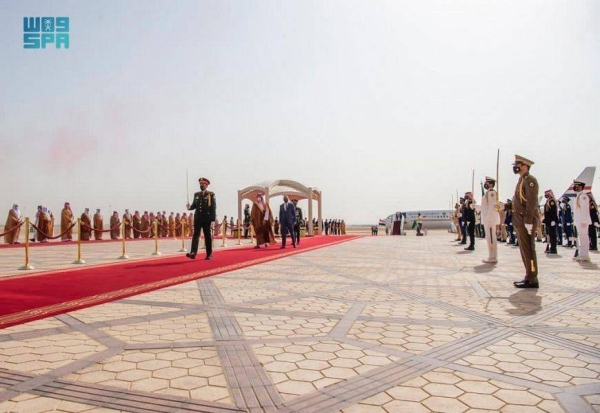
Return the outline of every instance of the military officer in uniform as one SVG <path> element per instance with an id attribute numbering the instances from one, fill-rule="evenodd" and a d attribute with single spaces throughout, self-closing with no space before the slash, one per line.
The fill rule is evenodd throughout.
<path id="1" fill-rule="evenodd" d="M 206 259 L 209 260 L 212 258 L 212 244 L 211 225 L 216 219 L 216 201 L 215 194 L 207 189 L 210 184 L 209 180 L 205 178 L 200 178 L 199 183 L 201 191 L 194 194 L 194 200 L 192 204 L 187 204 L 187 210 L 194 210 L 194 231 L 192 239 L 191 251 L 185 255 L 189 258 L 195 260 L 198 248 L 200 233 L 203 230 L 206 247 Z"/>
<path id="2" fill-rule="evenodd" d="M 297 205 L 298 201 L 297 199 L 293 199 L 292 201 L 294 205 L 295 209 L 296 219 L 294 224 L 294 228 L 296 244 L 300 245 L 300 234 L 301 222 L 303 222 L 303 217 L 302 210 Z M 294 237 L 291 238 L 294 239 Z"/>
<path id="3" fill-rule="evenodd" d="M 573 231 L 572 222 L 573 224 L 573 219 L 571 206 L 569 205 L 570 199 L 565 196 L 562 201 L 563 202 L 563 206 L 562 210 L 563 212 L 562 216 L 564 233 L 568 244 L 564 247 L 573 247 L 573 244 L 570 238 L 574 236 Z"/>
<path id="4" fill-rule="evenodd" d="M 577 194 L 573 211 L 573 220 L 577 230 L 577 245 L 579 254 L 573 259 L 580 261 L 590 261 L 589 250 L 589 227 L 592 223 L 590 212 L 590 198 L 584 190 L 586 183 L 575 180 L 573 183 L 573 189 Z"/>
<path id="5" fill-rule="evenodd" d="M 475 214 L 475 203 L 473 199 L 473 195 L 471 192 L 467 192 L 464 197 L 465 199 L 463 218 L 466 224 L 466 231 L 469 238 L 469 246 L 464 248 L 466 250 L 473 251 L 475 248 L 475 225 L 476 221 Z"/>
<path id="6" fill-rule="evenodd" d="M 590 216 L 592 223 L 589 228 L 590 246 L 590 251 L 598 251 L 597 242 L 597 228 L 600 227 L 600 217 L 598 213 L 598 207 L 594 198 L 591 192 L 587 192 L 590 199 Z"/>
<path id="7" fill-rule="evenodd" d="M 535 249 L 535 240 L 534 233 L 538 217 L 538 193 L 539 189 L 537 179 L 530 174 L 529 171 L 534 162 L 519 155 L 515 155 L 515 161 L 513 165 L 513 173 L 520 175 L 515 189 L 515 193 L 513 197 L 513 218 L 514 226 L 518 239 L 519 247 L 526 272 L 525 278 L 521 281 L 514 282 L 514 286 L 518 288 L 539 288 L 538 275 L 538 267 Z"/>
<path id="8" fill-rule="evenodd" d="M 546 200 L 544 207 L 544 215 L 543 222 L 545 226 L 547 238 L 546 254 L 557 254 L 557 238 L 558 216 L 558 205 L 553 193 L 552 190 L 546 190 L 544 195 Z"/>
<path id="9" fill-rule="evenodd" d="M 492 264 L 497 263 L 497 245 L 496 226 L 500 224 L 500 216 L 498 212 L 500 204 L 498 203 L 497 194 L 495 188 L 496 180 L 490 177 L 486 177 L 484 187 L 487 191 L 483 197 L 481 205 L 476 209 L 479 209 L 481 213 L 481 219 L 488 248 L 488 258 L 482 262 Z"/>

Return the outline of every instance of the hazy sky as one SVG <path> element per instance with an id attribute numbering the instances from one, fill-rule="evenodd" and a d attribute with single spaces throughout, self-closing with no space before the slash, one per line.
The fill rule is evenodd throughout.
<path id="1" fill-rule="evenodd" d="M 600 158 L 600 2 L 594 0 L 404 1 L 279 1 L 16 1 L 0 0 L 0 208 L 9 209 L 16 201 L 29 216 L 40 203 L 58 212 L 67 199 L 79 215 L 84 207 L 114 209 L 184 211 L 186 170 L 190 172 L 190 193 L 197 189 L 197 177 L 207 176 L 218 199 L 218 216 L 237 214 L 237 190 L 260 181 L 289 178 L 323 190 L 325 217 L 343 218 L 350 224 L 373 223 L 395 211 L 447 208 L 452 195 L 470 190 L 472 169 L 476 174 L 476 189 L 484 175 L 495 176 L 497 148 L 501 151 L 500 197 L 512 196 L 516 180 L 510 165 L 516 152 L 535 161 L 532 171 L 543 188 L 560 195 L 585 166 L 597 166 Z M 70 20 L 70 49 L 23 49 L 23 20 L 25 16 L 68 16 Z"/>

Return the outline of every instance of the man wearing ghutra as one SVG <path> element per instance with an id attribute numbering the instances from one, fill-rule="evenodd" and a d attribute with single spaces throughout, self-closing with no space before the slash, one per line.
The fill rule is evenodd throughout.
<path id="1" fill-rule="evenodd" d="M 5 233 L 4 238 L 5 243 L 10 244 L 19 244 L 18 239 L 19 239 L 20 229 L 19 224 L 21 221 L 21 212 L 20 212 L 17 204 L 14 204 L 12 208 L 9 211 L 7 219 L 4 228 Z"/>
<path id="2" fill-rule="evenodd" d="M 73 228 L 67 229 L 73 224 L 74 216 L 71 209 L 69 202 L 66 202 L 62 211 L 61 212 L 61 232 L 65 232 L 61 237 L 61 241 L 72 241 Z"/>
<path id="3" fill-rule="evenodd" d="M 251 221 L 255 231 L 257 244 L 255 248 L 260 248 L 261 244 L 267 247 L 268 244 L 275 244 L 275 239 L 272 227 L 274 219 L 269 204 L 265 202 L 262 194 L 257 194 L 257 201 L 253 204 L 251 212 Z"/>

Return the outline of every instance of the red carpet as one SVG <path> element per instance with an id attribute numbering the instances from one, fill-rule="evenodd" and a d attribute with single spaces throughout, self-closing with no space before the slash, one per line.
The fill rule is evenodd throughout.
<path id="1" fill-rule="evenodd" d="M 301 248 L 294 249 L 289 247 L 283 251 L 278 243 L 267 248 L 255 249 L 251 246 L 238 248 L 217 250 L 213 255 L 213 260 L 204 260 L 204 254 L 200 254 L 196 260 L 190 260 L 183 255 L 172 257 L 68 270 L 28 276 L 13 277 L 0 280 L 0 329 L 19 324 L 131 296 L 165 287 L 246 267 L 358 238 L 354 236 L 344 236 L 334 237 L 319 236 L 302 239 Z"/>

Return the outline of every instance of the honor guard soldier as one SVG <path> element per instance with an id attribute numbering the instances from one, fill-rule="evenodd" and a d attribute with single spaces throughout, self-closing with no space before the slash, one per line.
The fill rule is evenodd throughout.
<path id="1" fill-rule="evenodd" d="M 464 218 L 466 225 L 466 231 L 469 238 L 469 246 L 463 249 L 473 251 L 475 248 L 475 204 L 473 199 L 473 195 L 470 191 L 465 194 Z"/>
<path id="2" fill-rule="evenodd" d="M 575 180 L 573 183 L 573 189 L 577 194 L 574 204 L 573 215 L 573 219 L 577 232 L 577 240 L 578 254 L 574 259 L 578 261 L 590 262 L 589 249 L 589 227 L 592 223 L 589 211 L 590 211 L 590 198 L 584 190 L 586 183 Z"/>
<path id="3" fill-rule="evenodd" d="M 546 190 L 544 194 L 546 201 L 544 207 L 544 215 L 543 222 L 545 226 L 547 238 L 546 254 L 557 254 L 557 238 L 558 216 L 558 203 L 553 194 L 552 190 Z"/>
<path id="4" fill-rule="evenodd" d="M 513 218 L 513 212 L 512 199 L 507 199 L 505 206 L 505 219 L 504 221 L 508 235 L 507 239 L 508 243 L 507 245 L 516 245 L 517 243 L 514 231 Z"/>
<path id="5" fill-rule="evenodd" d="M 500 223 L 500 216 L 498 211 L 501 204 L 498 203 L 497 194 L 496 190 L 494 189 L 496 182 L 492 177 L 486 177 L 484 187 L 487 191 L 483 197 L 481 204 L 477 209 L 480 210 L 481 216 L 481 222 L 483 226 L 488 248 L 488 258 L 482 262 L 492 264 L 497 263 L 497 243 L 496 228 Z"/>
<path id="6" fill-rule="evenodd" d="M 537 179 L 528 173 L 533 163 L 532 161 L 515 154 L 515 161 L 513 165 L 513 172 L 520 176 L 515 189 L 515 193 L 513 197 L 513 223 L 517 234 L 521 256 L 525 267 L 526 277 L 521 281 L 514 282 L 514 286 L 518 288 L 539 288 L 537 259 L 535 249 L 535 242 L 534 231 L 537 223 L 538 215 L 538 193 L 539 189 Z"/>
<path id="7" fill-rule="evenodd" d="M 465 211 L 465 199 L 466 198 L 462 197 L 459 200 L 460 205 L 459 214 L 459 222 L 460 226 L 461 238 L 459 243 L 462 244 L 466 244 L 467 233 L 466 232 Z"/>
<path id="8" fill-rule="evenodd" d="M 598 207 L 596 202 L 591 192 L 587 192 L 590 199 L 590 216 L 592 223 L 589 228 L 590 246 L 590 251 L 598 251 L 597 242 L 597 230 L 600 226 L 600 217 L 598 211 Z"/>
<path id="9" fill-rule="evenodd" d="M 570 200 L 566 195 L 561 202 L 563 202 L 562 215 L 562 219 L 564 234 L 568 243 L 564 247 L 573 247 L 571 239 L 573 236 L 573 225 L 572 227 L 573 219 L 572 210 L 570 204 Z"/>
<path id="10" fill-rule="evenodd" d="M 303 222 L 303 218 L 302 209 L 297 206 L 298 200 L 293 198 L 292 203 L 294 204 L 295 210 L 296 219 L 294 224 L 294 228 L 296 244 L 300 245 L 300 235 L 301 223 Z M 308 226 L 306 226 L 306 227 L 308 231 Z"/>
<path id="11" fill-rule="evenodd" d="M 206 249 L 206 259 L 209 260 L 212 258 L 212 242 L 211 225 L 216 219 L 216 199 L 214 193 L 206 189 L 211 182 L 205 178 L 200 178 L 199 183 L 201 191 L 194 194 L 194 200 L 192 204 L 187 204 L 187 210 L 194 210 L 194 231 L 192 239 L 191 251 L 185 255 L 189 258 L 195 260 L 198 248 L 200 234 L 201 230 L 204 234 Z"/>

